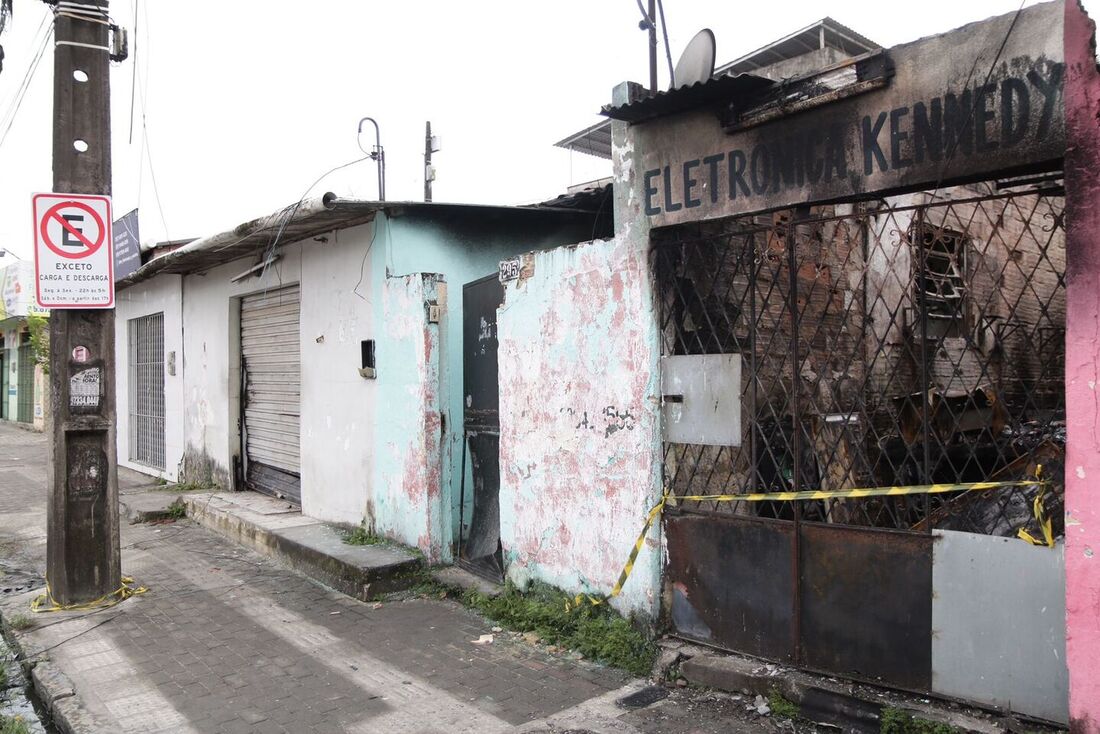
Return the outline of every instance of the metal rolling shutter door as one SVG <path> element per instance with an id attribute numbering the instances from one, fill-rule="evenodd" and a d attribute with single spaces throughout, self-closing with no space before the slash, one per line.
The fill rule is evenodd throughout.
<path id="1" fill-rule="evenodd" d="M 245 445 L 247 461 L 247 483 L 252 489 L 299 503 L 301 494 L 300 483 L 300 290 L 296 285 L 243 297 L 241 303 L 241 334 L 242 356 L 245 378 Z"/>

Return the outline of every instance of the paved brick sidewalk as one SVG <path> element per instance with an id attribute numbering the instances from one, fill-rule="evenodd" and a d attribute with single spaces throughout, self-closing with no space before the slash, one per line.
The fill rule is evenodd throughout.
<path id="1" fill-rule="evenodd" d="M 788 732 L 797 727 L 748 714 L 736 696 L 677 689 L 666 699 L 634 712 L 621 709 L 615 700 L 646 685 L 617 671 L 532 646 L 508 634 L 497 634 L 493 645 L 472 645 L 492 624 L 454 602 L 430 599 L 365 604 L 337 593 L 186 521 L 167 525 L 122 525 L 123 571 L 151 590 L 106 611 L 35 615 L 36 626 L 17 635 L 25 653 L 38 662 L 34 671 L 38 689 L 47 691 L 53 707 L 77 732 L 359 732 L 437 734 L 516 731 L 525 734 L 597 733 L 602 734 L 716 734 L 720 732 Z M 0 614 L 26 614 L 33 592 L 20 592 L 20 584 L 39 583 L 45 568 L 45 438 L 0 422 Z M 119 481 L 123 492 L 150 484 L 147 477 L 122 470 Z"/>
<path id="2" fill-rule="evenodd" d="M 488 622 L 453 602 L 423 599 L 367 605 L 327 589 L 186 521 L 169 525 L 123 525 L 123 571 L 152 590 L 112 609 L 93 613 L 37 616 L 38 626 L 20 636 L 26 654 L 50 660 L 71 681 L 79 702 L 101 730 L 125 732 L 338 732 L 427 732 L 500 731 L 559 712 L 624 685 L 628 681 L 620 672 L 545 652 L 500 634 L 493 645 L 470 644 L 489 629 Z M 40 437 L 0 425 L 0 543 L 10 565 L 23 564 L 40 573 L 44 555 L 44 440 Z M 24 594 L 3 600 L 5 615 L 24 609 L 30 597 Z"/>

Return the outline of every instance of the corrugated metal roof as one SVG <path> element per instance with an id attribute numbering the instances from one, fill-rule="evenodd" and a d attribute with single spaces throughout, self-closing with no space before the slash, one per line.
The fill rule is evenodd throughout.
<path id="1" fill-rule="evenodd" d="M 259 255 L 265 251 L 337 230 L 356 226 L 373 220 L 378 211 L 409 210 L 429 211 L 436 214 L 453 214 L 475 215 L 482 219 L 498 214 L 522 213 L 528 216 L 592 216 L 590 212 L 549 205 L 514 207 L 502 206 L 415 202 L 385 202 L 344 199 L 327 192 L 323 197 L 304 200 L 263 217 L 245 222 L 230 230 L 199 239 L 151 260 L 115 285 L 118 290 L 149 279 L 161 273 L 179 274 L 200 272 L 246 257 Z"/>
<path id="2" fill-rule="evenodd" d="M 666 91 L 662 90 L 626 104 L 603 106 L 601 113 L 610 118 L 631 123 L 636 123 L 715 103 L 727 103 L 735 95 L 756 94 L 774 86 L 775 82 L 763 77 L 747 74 L 740 74 L 732 76 L 724 76 Z"/>
<path id="3" fill-rule="evenodd" d="M 610 160 L 612 147 L 612 137 L 610 121 L 603 120 L 554 144 L 557 147 L 574 150 Z"/>
<path id="4" fill-rule="evenodd" d="M 867 52 L 880 49 L 880 45 L 828 16 L 810 25 L 718 67 L 715 74 L 749 73 L 776 63 L 788 60 L 823 47 L 835 48 L 850 56 L 858 56 Z"/>

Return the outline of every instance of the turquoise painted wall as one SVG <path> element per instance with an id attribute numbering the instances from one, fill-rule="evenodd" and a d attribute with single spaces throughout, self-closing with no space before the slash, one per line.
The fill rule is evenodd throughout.
<path id="1" fill-rule="evenodd" d="M 458 536 L 459 502 L 462 492 L 463 416 L 462 285 L 497 272 L 500 260 L 531 251 L 547 249 L 592 238 L 593 221 L 590 215 L 525 210 L 465 207 L 461 210 L 444 205 L 379 214 L 376 241 L 370 246 L 370 270 L 376 293 L 381 293 L 386 278 L 414 273 L 437 273 L 446 283 L 446 303 L 439 328 L 440 339 L 439 372 L 443 443 L 441 459 L 443 499 L 441 533 L 447 555 Z M 382 390 L 377 407 L 382 411 L 405 404 L 408 396 Z M 472 488 L 469 456 L 466 463 L 466 512 L 470 507 Z M 386 437 L 379 435 L 375 446 L 385 445 Z M 384 334 L 383 325 L 378 323 L 378 334 Z M 375 309 L 376 318 L 382 318 L 381 309 Z M 379 350 L 386 346 L 380 340 Z"/>

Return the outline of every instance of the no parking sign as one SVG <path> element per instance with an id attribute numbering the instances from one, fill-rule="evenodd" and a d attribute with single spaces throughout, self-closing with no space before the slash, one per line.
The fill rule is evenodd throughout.
<path id="1" fill-rule="evenodd" d="M 33 195 L 36 283 L 36 300 L 39 306 L 46 308 L 99 309 L 114 308 L 113 247 L 111 227 L 111 201 L 109 196 L 44 193 Z"/>

